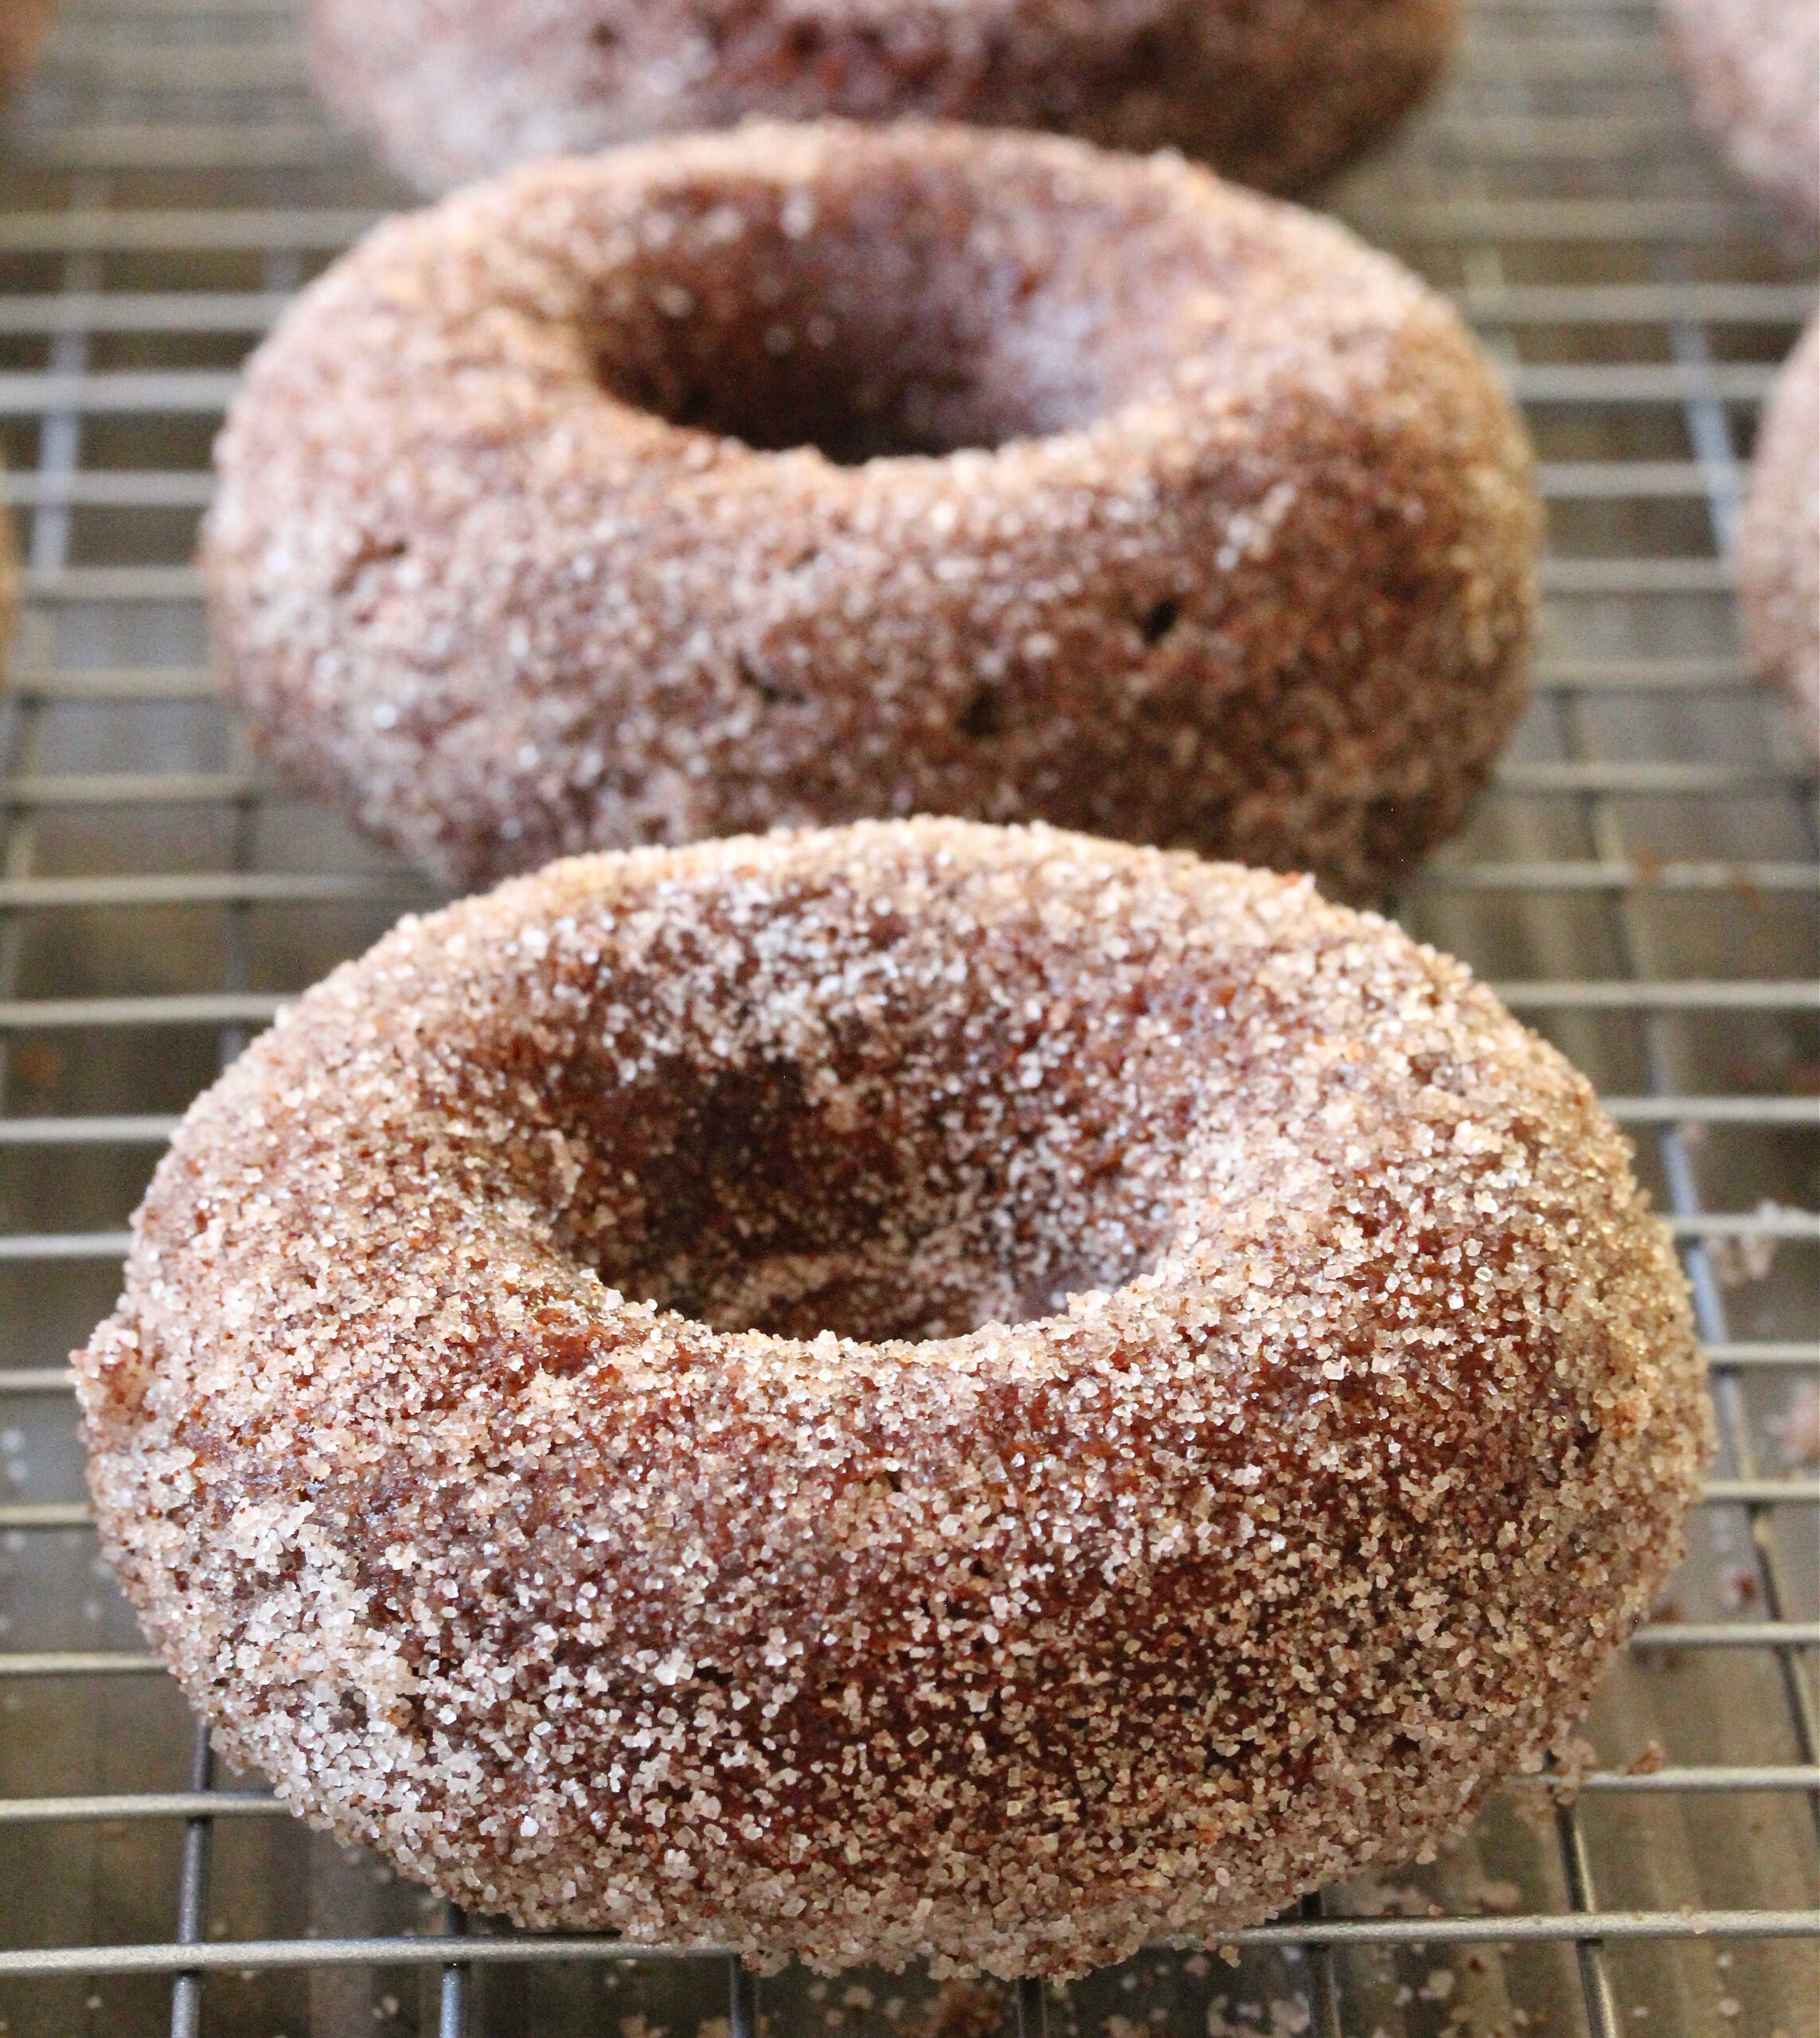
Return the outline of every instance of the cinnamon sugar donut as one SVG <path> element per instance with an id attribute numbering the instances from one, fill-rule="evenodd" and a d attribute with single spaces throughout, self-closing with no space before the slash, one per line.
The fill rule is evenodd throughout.
<path id="1" fill-rule="evenodd" d="M 309 17 L 314 75 L 329 103 L 420 187 L 436 191 L 538 155 L 592 151 L 657 135 L 728 126 L 754 115 L 800 119 L 830 114 L 875 120 L 908 114 L 1009 127 L 1061 130 L 1123 149 L 1177 146 L 1241 182 L 1277 191 L 1305 189 L 1372 143 L 1427 91 L 1450 57 L 1458 32 L 1459 0 L 393 0 L 377 9 L 354 0 L 311 0 Z"/>
<path id="2" fill-rule="evenodd" d="M 1235 189 L 1178 161 L 1115 158 L 1055 138 L 827 124 L 695 138 L 526 169 L 381 228 L 304 295 L 254 358 L 217 451 L 220 487 L 203 545 L 222 677 L 269 755 L 443 877 L 468 887 L 572 851 L 924 810 L 1056 824 L 1319 873 L 1342 894 L 1373 894 L 1453 828 L 1524 701 L 1537 523 L 1521 427 L 1469 334 L 1439 297 L 1334 224 Z"/>
<path id="3" fill-rule="evenodd" d="M 1810 221 L 1820 218 L 1820 11 L 1811 0 L 1663 0 L 1670 34 L 1701 123 L 1736 173 L 1791 216 Z"/>
<path id="4" fill-rule="evenodd" d="M 1739 546 L 1742 617 L 1748 651 L 1760 673 L 1789 689 L 1807 746 L 1820 753 L 1820 314 L 1814 315 L 1779 377 L 1759 427 Z"/>
<path id="5" fill-rule="evenodd" d="M 307 995 L 189 1111 L 137 1218 L 122 1303 L 75 1361 L 103 1543 L 151 1638 L 236 1765 L 264 1772 L 287 1804 L 460 1902 L 521 1920 L 810 1960 L 1074 1974 L 1162 1934 L 1217 1939 L 1316 1884 L 1408 1856 L 1563 1735 L 1675 1558 L 1705 1448 L 1705 1400 L 1675 1261 L 1587 1083 L 1455 963 L 1291 880 L 1048 830 L 921 820 L 572 860 L 400 928 Z"/>

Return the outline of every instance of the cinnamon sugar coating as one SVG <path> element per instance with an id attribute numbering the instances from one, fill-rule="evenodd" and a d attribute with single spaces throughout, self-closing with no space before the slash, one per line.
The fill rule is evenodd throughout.
<path id="1" fill-rule="evenodd" d="M 873 121 L 905 115 L 1064 131 L 1123 150 L 1175 146 L 1244 183 L 1281 192 L 1305 189 L 1373 143 L 1427 92 L 1449 59 L 1459 29 L 1459 0 L 392 0 L 379 9 L 351 0 L 310 0 L 313 73 L 329 103 L 420 187 L 435 191 L 538 156 L 595 150 L 662 134 L 724 127 L 756 115 L 803 120 L 830 114 Z"/>
<path id="2" fill-rule="evenodd" d="M 1455 826 L 1524 701 L 1537 525 L 1522 428 L 1467 331 L 1440 299 L 1334 224 L 1235 189 L 1177 160 L 1117 158 L 1054 138 L 826 125 L 746 130 L 532 167 L 383 228 L 306 293 L 254 359 L 217 451 L 221 486 L 203 546 L 221 673 L 269 755 L 445 878 L 471 886 L 573 851 L 923 811 L 1057 825 L 1318 874 L 1342 896 L 1373 896 Z"/>
<path id="3" fill-rule="evenodd" d="M 1820 12 L 1810 0 L 1662 0 L 1668 27 L 1700 123 L 1736 173 L 1795 220 L 1820 221 Z"/>
<path id="4" fill-rule="evenodd" d="M 1759 426 L 1740 539 L 1740 595 L 1747 646 L 1759 673 L 1789 689 L 1806 744 L 1820 754 L 1820 314 L 1811 318 L 1777 380 Z"/>
<path id="5" fill-rule="evenodd" d="M 1586 1083 L 1454 962 L 1292 880 L 1053 832 L 927 819 L 572 860 L 398 929 L 311 991 L 191 1110 L 139 1212 L 120 1307 L 75 1361 L 103 1544 L 155 1645 L 236 1763 L 264 1771 L 288 1805 L 461 1902 L 525 1922 L 741 1947 L 755 1958 L 1075 1974 L 1163 1934 L 1216 1939 L 1316 1885 L 1408 1856 L 1562 1736 L 1674 1560 L 1706 1447 L 1705 1405 L 1677 1265 Z"/>

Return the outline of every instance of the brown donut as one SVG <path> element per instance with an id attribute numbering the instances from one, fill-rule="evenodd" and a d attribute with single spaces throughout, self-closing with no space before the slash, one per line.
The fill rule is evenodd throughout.
<path id="1" fill-rule="evenodd" d="M 0 0 L 0 96 L 11 92 L 34 64 L 51 26 L 57 0 Z"/>
<path id="2" fill-rule="evenodd" d="M 1747 648 L 1759 673 L 1789 689 L 1807 746 L 1820 754 L 1820 314 L 1814 315 L 1779 377 L 1759 428 L 1740 541 L 1740 600 Z"/>
<path id="3" fill-rule="evenodd" d="M 1523 703 L 1537 523 L 1522 428 L 1468 333 L 1439 297 L 1334 224 L 1229 187 L 1177 160 L 1121 158 L 1055 138 L 832 124 L 742 131 L 527 168 L 381 228 L 307 292 L 253 360 L 217 451 L 220 489 L 203 547 L 223 678 L 270 755 L 443 876 L 469 886 L 574 850 L 923 810 L 1057 824 L 1318 873 L 1342 894 L 1373 893 L 1452 829 Z"/>
<path id="4" fill-rule="evenodd" d="M 1454 962 L 1292 880 L 1048 831 L 924 820 L 573 860 L 400 928 L 307 996 L 188 1115 L 138 1216 L 123 1302 L 75 1361 L 103 1542 L 151 1638 L 236 1765 L 264 1772 L 287 1804 L 463 1903 L 533 1923 L 739 1946 L 756 1958 L 1076 1974 L 1161 1934 L 1214 1940 L 1318 1884 L 1410 1856 L 1563 1736 L 1674 1560 L 1705 1448 L 1705 1403 L 1675 1260 L 1588 1084 Z"/>
<path id="5" fill-rule="evenodd" d="M 1797 219 L 1820 219 L 1820 10 L 1812 0 L 1662 0 L 1670 34 L 1692 96 L 1697 118 L 1736 172 L 1787 213 Z"/>
<path id="6" fill-rule="evenodd" d="M 1242 182 L 1283 192 L 1306 188 L 1375 140 L 1427 91 L 1449 57 L 1457 34 L 1459 0 L 393 0 L 377 8 L 354 0 L 310 0 L 314 73 L 328 102 L 420 187 L 435 191 L 539 155 L 594 150 L 660 134 L 724 127 L 756 115 L 800 120 L 830 114 L 874 120 L 909 114 L 1002 127 L 1060 130 L 1123 149 L 1177 146 Z"/>

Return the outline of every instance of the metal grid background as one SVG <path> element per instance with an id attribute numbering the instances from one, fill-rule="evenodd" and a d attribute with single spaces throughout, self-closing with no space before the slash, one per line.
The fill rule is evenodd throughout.
<path id="1" fill-rule="evenodd" d="M 1538 698 L 1472 826 L 1399 906 L 1407 925 L 1469 959 L 1599 1083 L 1681 1240 L 1710 1363 L 1724 1448 L 1677 1587 L 1614 1674 L 1588 1728 L 1598 1759 L 1576 1804 L 1514 1789 L 1440 1860 L 1310 1900 L 1299 1916 L 1244 1935 L 1235 1965 L 1156 1953 L 1064 1992 L 933 1989 L 916 1977 L 741 1982 L 725 1960 L 634 1958 L 609 1940 L 530 1940 L 452 1914 L 280 1815 L 253 1785 L 221 1775 L 95 1559 L 62 1357 L 111 1303 L 126 1218 L 175 1115 L 282 1001 L 378 934 L 421 885 L 260 774 L 208 686 L 190 549 L 215 424 L 240 357 L 290 291 L 399 195 L 322 124 L 307 97 L 288 0 L 69 0 L 46 64 L 15 108 L 0 148 L 0 428 L 27 566 L 28 606 L 0 737 L 0 2032 L 510 2035 L 986 2032 L 1367 2034 L 1811 2034 L 1820 2027 L 1820 1758 L 1815 1720 L 1815 1320 L 1820 1037 L 1814 775 L 1783 707 L 1754 687 L 1736 657 L 1731 551 L 1755 410 L 1812 298 L 1811 260 L 1718 172 L 1690 130 L 1651 6 L 1613 0 L 1478 0 L 1455 84 L 1398 146 L 1335 194 L 1342 211 L 1460 299 L 1524 400 L 1541 454 L 1552 536 Z"/>

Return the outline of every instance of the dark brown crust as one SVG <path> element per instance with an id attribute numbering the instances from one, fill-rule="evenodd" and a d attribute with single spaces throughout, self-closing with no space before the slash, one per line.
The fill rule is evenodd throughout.
<path id="1" fill-rule="evenodd" d="M 1759 428 L 1740 541 L 1740 603 L 1748 648 L 1759 672 L 1788 690 L 1806 744 L 1820 754 L 1820 314 L 1810 322 L 1778 379 Z"/>
<path id="2" fill-rule="evenodd" d="M 1119 149 L 1177 146 L 1242 182 L 1283 193 L 1305 189 L 1376 140 L 1429 88 L 1448 59 L 1458 31 L 1458 0 L 311 0 L 310 20 L 314 75 L 327 100 L 408 178 L 433 191 L 541 155 L 597 150 L 666 133 L 719 127 L 751 117 L 888 119 L 906 115 L 1067 132 Z"/>
<path id="3" fill-rule="evenodd" d="M 1454 963 L 1292 880 L 1054 833 L 928 821 L 572 861 L 400 929 L 310 994 L 190 1111 L 138 1216 L 123 1299 L 76 1362 L 103 1544 L 156 1645 L 235 1763 L 265 1771 L 288 1804 L 473 1907 L 841 1966 L 869 1960 L 1072 1974 L 1165 1933 L 1215 1939 L 1318 1884 L 1408 1856 L 1563 1736 L 1674 1561 L 1706 1447 L 1705 1407 L 1679 1271 L 1588 1085 Z"/>
<path id="4" fill-rule="evenodd" d="M 1795 221 L 1820 221 L 1820 11 L 1811 0 L 1664 0 L 1670 30 L 1701 126 L 1724 153 L 1731 168 Z"/>
<path id="5" fill-rule="evenodd" d="M 203 549 L 223 677 L 270 755 L 442 875 L 470 885 L 576 850 L 920 810 L 1029 819 L 1317 873 L 1343 896 L 1376 894 L 1455 826 L 1524 701 L 1538 521 L 1521 425 L 1460 320 L 1405 271 L 1330 222 L 1236 189 L 1177 160 L 1115 158 L 1057 139 L 827 124 L 693 139 L 524 170 L 382 228 L 305 295 L 253 361 L 217 452 L 221 485 Z M 810 446 L 773 453 L 665 416 L 786 443 L 821 424 L 850 458 L 892 444 L 998 446 L 838 466 Z"/>

